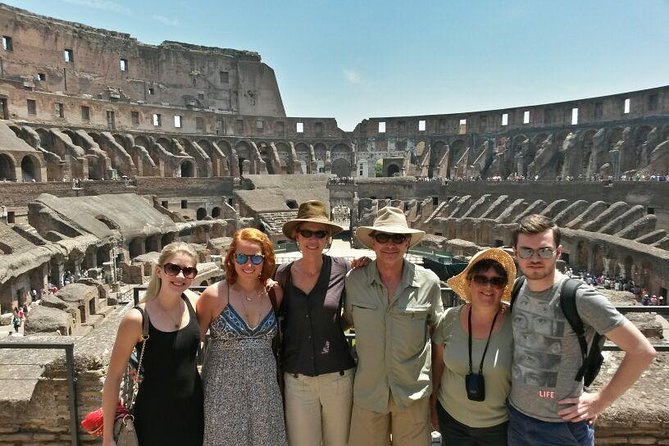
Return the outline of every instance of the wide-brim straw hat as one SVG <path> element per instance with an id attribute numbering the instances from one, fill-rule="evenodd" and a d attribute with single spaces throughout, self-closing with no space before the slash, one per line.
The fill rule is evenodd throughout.
<path id="1" fill-rule="evenodd" d="M 448 279 L 447 283 L 455 293 L 467 302 L 471 301 L 470 285 L 467 277 L 472 267 L 477 263 L 483 260 L 490 259 L 498 262 L 503 267 L 507 274 L 507 284 L 503 292 L 501 300 L 506 303 L 510 302 L 513 285 L 516 275 L 516 268 L 513 257 L 505 251 L 499 248 L 490 248 L 479 252 L 471 258 L 466 268 L 459 274 Z"/>
<path id="2" fill-rule="evenodd" d="M 409 228 L 406 218 L 402 210 L 398 208 L 387 206 L 378 211 L 377 217 L 374 221 L 373 226 L 360 226 L 356 231 L 356 235 L 361 242 L 370 249 L 372 248 L 372 238 L 370 234 L 374 232 L 378 232 L 394 234 L 403 234 L 410 235 L 411 239 L 409 243 L 410 248 L 421 241 L 425 235 L 425 231 Z"/>
<path id="3" fill-rule="evenodd" d="M 328 215 L 325 204 L 323 202 L 316 200 L 310 200 L 303 203 L 299 206 L 298 213 L 296 218 L 288 221 L 283 225 L 282 230 L 283 234 L 290 239 L 294 239 L 294 231 L 300 224 L 308 222 L 322 224 L 328 227 L 331 235 L 333 236 L 343 231 L 344 228 L 330 221 Z"/>

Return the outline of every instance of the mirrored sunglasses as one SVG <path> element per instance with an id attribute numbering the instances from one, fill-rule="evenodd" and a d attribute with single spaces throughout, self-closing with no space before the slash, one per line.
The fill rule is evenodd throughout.
<path id="1" fill-rule="evenodd" d="M 389 242 L 387 241 L 391 241 L 395 244 L 401 244 L 407 240 L 407 234 L 392 234 L 377 232 L 372 236 L 377 243 L 384 244 Z"/>
<path id="2" fill-rule="evenodd" d="M 182 271 L 184 278 L 192 279 L 196 277 L 198 273 L 197 267 L 183 267 L 176 264 L 170 263 L 169 262 L 162 265 L 162 269 L 163 269 L 165 273 L 171 276 L 177 276 Z"/>
<path id="3" fill-rule="evenodd" d="M 323 239 L 329 235 L 327 231 L 321 230 L 314 231 L 306 229 L 302 229 L 298 230 L 298 232 L 302 237 L 306 238 L 310 238 L 314 236 L 319 239 Z"/>
<path id="4" fill-rule="evenodd" d="M 536 249 L 536 250 L 531 248 L 523 247 L 517 250 L 518 256 L 522 259 L 529 259 L 533 257 L 535 253 L 542 259 L 549 259 L 553 257 L 555 253 L 554 249 L 550 247 L 544 247 Z"/>
<path id="5" fill-rule="evenodd" d="M 264 256 L 258 254 L 252 255 L 248 255 L 240 253 L 235 254 L 235 260 L 237 264 L 242 265 L 246 264 L 250 260 L 253 265 L 260 265 L 264 260 Z"/>
<path id="6" fill-rule="evenodd" d="M 480 274 L 476 274 L 472 276 L 472 281 L 477 284 L 481 286 L 491 285 L 492 287 L 500 289 L 505 287 L 507 285 L 507 281 L 502 277 L 498 276 L 490 277 Z"/>

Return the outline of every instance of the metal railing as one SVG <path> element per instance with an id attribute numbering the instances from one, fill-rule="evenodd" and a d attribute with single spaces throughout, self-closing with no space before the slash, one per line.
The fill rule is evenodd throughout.
<path id="1" fill-rule="evenodd" d="M 78 446 L 78 414 L 76 389 L 75 385 L 77 379 L 75 374 L 74 359 L 74 342 L 54 342 L 50 341 L 36 342 L 26 342 L 22 341 L 16 342 L 0 342 L 0 349 L 61 349 L 65 350 L 68 388 L 68 396 L 70 419 L 71 446 Z"/>

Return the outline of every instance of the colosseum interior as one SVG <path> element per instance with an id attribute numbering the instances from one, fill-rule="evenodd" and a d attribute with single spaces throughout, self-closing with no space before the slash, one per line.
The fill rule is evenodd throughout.
<path id="1" fill-rule="evenodd" d="M 221 261 L 234 230 L 251 225 L 266 230 L 278 248 L 285 244 L 280 225 L 295 215 L 298 203 L 315 198 L 329 202 L 334 216 L 351 228 L 371 222 L 378 208 L 390 204 L 404 208 L 411 225 L 429 232 L 423 249 L 468 256 L 485 246 L 510 246 L 512 224 L 529 212 L 553 217 L 564 230 L 564 261 L 574 269 L 630 279 L 653 294 L 666 297 L 669 284 L 669 183 L 669 147 L 669 86 L 547 104 L 452 114 L 368 118 L 350 132 L 340 130 L 334 117 L 287 117 L 274 72 L 256 52 L 206 47 L 169 41 L 156 46 L 144 44 L 127 34 L 54 19 L 0 4 L 0 284 L 2 334 L 8 330 L 11 308 L 41 299 L 25 325 L 26 337 L 6 341 L 67 340 L 75 342 L 76 405 L 79 416 L 100 405 L 100 391 L 115 332 L 131 287 L 145 281 L 161 247 L 177 239 L 196 245 L 203 267 L 196 284 L 206 285 L 222 278 Z M 0 349 L 0 377 L 14 384 L 0 387 L 0 444 L 72 444 L 66 366 L 60 351 Z M 599 418 L 597 444 L 669 444 L 669 412 L 663 400 L 669 375 L 662 352 L 637 385 Z M 634 320 L 659 345 L 668 322 L 649 312 Z M 606 369 L 597 382 L 600 386 L 620 362 L 620 352 L 607 352 Z M 81 444 L 96 444 L 94 439 L 80 430 L 74 437 Z"/>

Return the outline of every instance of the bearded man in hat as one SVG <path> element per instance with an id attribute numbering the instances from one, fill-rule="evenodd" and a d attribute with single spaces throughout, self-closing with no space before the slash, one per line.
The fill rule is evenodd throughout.
<path id="1" fill-rule="evenodd" d="M 404 256 L 409 248 L 420 242 L 426 232 L 409 228 L 403 211 L 394 207 L 386 207 L 380 210 L 373 226 L 362 226 L 357 229 L 356 234 L 360 241 L 376 252 L 376 260 L 364 267 L 351 271 L 346 280 L 347 299 L 345 305 L 346 315 L 355 327 L 358 365 L 354 380 L 353 406 L 349 444 L 353 446 L 374 446 L 389 445 L 391 433 L 393 445 L 425 445 L 430 443 L 431 435 L 429 398 L 432 390 L 431 377 L 431 330 L 443 313 L 439 281 L 435 273 L 407 261 Z"/>

